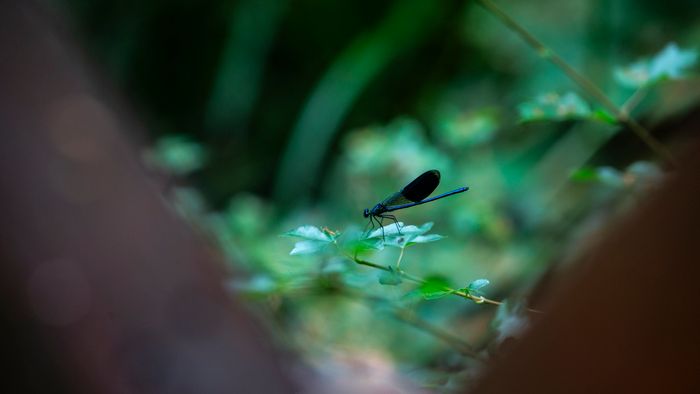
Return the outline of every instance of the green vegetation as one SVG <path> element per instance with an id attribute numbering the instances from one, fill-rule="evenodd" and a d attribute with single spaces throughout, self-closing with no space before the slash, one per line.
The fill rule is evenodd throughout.
<path id="1" fill-rule="evenodd" d="M 203 43 L 203 57 L 194 51 L 169 64 L 164 77 L 138 68 L 174 49 L 170 44 L 146 54 L 138 37 L 152 33 L 147 22 L 136 18 L 116 32 L 89 24 L 100 12 L 87 3 L 67 1 L 95 33 L 92 44 L 148 116 L 156 143 L 145 156 L 149 164 L 189 181 L 190 187 L 176 186 L 168 193 L 177 209 L 203 232 L 213 237 L 237 273 L 228 285 L 233 294 L 246 296 L 279 341 L 301 353 L 312 365 L 342 353 L 376 355 L 420 386 L 450 390 L 468 382 L 506 338 L 513 337 L 541 312 L 526 298 L 544 272 L 559 270 L 585 246 L 587 236 L 648 194 L 677 163 L 669 148 L 679 142 L 663 125 L 700 106 L 696 45 L 700 32 L 682 3 L 555 1 L 535 4 L 513 1 L 439 2 L 397 1 L 386 7 L 367 2 L 341 3 L 337 11 L 312 2 L 239 1 L 233 6 L 212 2 L 227 12 L 205 7 L 197 13 L 220 30 L 210 42 L 195 25 L 181 33 L 181 52 Z M 469 192 L 397 213 L 406 224 L 399 234 L 394 223 L 367 233 L 361 212 L 432 167 L 443 172 L 437 194 L 466 184 Z M 185 5 L 170 6 L 170 14 L 185 19 Z M 155 5 L 144 20 L 161 21 Z M 196 74 L 194 80 L 185 78 L 183 69 Z"/>

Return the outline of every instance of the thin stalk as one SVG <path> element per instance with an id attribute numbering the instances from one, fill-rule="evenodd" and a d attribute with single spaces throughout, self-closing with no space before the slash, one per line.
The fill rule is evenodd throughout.
<path id="1" fill-rule="evenodd" d="M 646 95 L 647 91 L 646 87 L 640 87 L 631 95 L 621 107 L 621 110 L 625 115 L 629 117 L 632 112 Z"/>
<path id="2" fill-rule="evenodd" d="M 405 247 L 402 247 L 400 251 L 399 257 L 398 257 L 396 265 L 396 268 L 399 269 L 404 253 Z"/>
<path id="3" fill-rule="evenodd" d="M 428 283 L 425 279 L 409 274 L 402 270 L 392 270 L 390 267 L 357 258 L 347 255 L 348 258 L 358 264 L 389 272 L 394 272 L 401 276 L 402 278 L 415 283 L 422 284 Z M 449 293 L 472 301 L 476 303 L 484 303 L 498 306 L 502 304 L 502 302 L 492 300 L 482 296 L 476 296 L 460 290 L 449 287 L 444 287 L 442 290 Z M 528 308 L 528 311 L 535 313 L 544 313 L 538 310 Z"/>
<path id="4" fill-rule="evenodd" d="M 544 44 L 526 29 L 507 14 L 503 10 L 490 0 L 476 0 L 482 7 L 497 18 L 508 28 L 517 34 L 529 45 L 534 48 L 541 57 L 549 61 L 561 70 L 586 93 L 597 101 L 616 118 L 618 122 L 627 126 L 656 154 L 667 162 L 673 168 L 678 168 L 678 162 L 662 143 L 652 136 L 650 132 L 633 119 L 608 98 L 602 90 L 587 78 L 578 72 L 555 52 Z"/>

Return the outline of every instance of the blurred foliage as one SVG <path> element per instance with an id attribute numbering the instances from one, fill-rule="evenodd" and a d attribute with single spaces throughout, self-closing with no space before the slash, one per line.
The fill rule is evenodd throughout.
<path id="1" fill-rule="evenodd" d="M 92 52 L 129 96 L 148 125 L 154 142 L 144 156 L 149 164 L 184 179 L 168 193 L 176 208 L 203 232 L 214 237 L 237 274 L 228 285 L 232 292 L 247 296 L 281 342 L 299 351 L 312 366 L 338 360 L 338 353 L 377 355 L 419 386 L 452 390 L 471 380 L 486 357 L 528 325 L 531 315 L 523 298 L 545 272 L 558 270 L 587 244 L 587 236 L 648 194 L 665 177 L 657 158 L 596 101 L 475 2 L 400 0 L 386 3 L 252 0 L 195 2 L 53 0 L 62 6 Z M 658 125 L 700 108 L 700 86 L 696 65 L 700 28 L 692 1 L 545 1 L 534 3 L 503 0 L 497 4 L 602 90 L 625 113 L 640 119 L 664 142 L 675 145 L 677 137 Z M 433 167 L 443 174 L 437 193 L 468 185 L 469 192 L 396 213 L 402 221 L 426 224 L 403 228 L 401 237 L 392 225 L 365 234 L 362 212 Z M 508 300 L 498 307 L 459 297 L 458 293 L 497 300 Z M 352 259 L 358 256 L 384 269 L 363 265 Z"/>
<path id="2" fill-rule="evenodd" d="M 665 79 L 681 79 L 685 74 L 687 68 L 695 65 L 698 55 L 696 51 L 690 50 L 682 50 L 674 43 L 670 43 L 660 52 L 652 58 L 640 60 L 628 66 L 616 70 L 615 77 L 620 83 L 629 87 L 638 88 L 647 86 Z"/>

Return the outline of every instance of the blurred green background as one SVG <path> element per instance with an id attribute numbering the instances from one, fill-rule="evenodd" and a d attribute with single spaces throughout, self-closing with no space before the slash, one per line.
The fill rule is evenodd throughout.
<path id="1" fill-rule="evenodd" d="M 489 278 L 488 297 L 506 300 L 526 295 L 545 272 L 558 269 L 585 246 L 586 235 L 609 222 L 615 213 L 635 205 L 663 176 L 659 159 L 629 131 L 609 119 L 609 115 L 559 70 L 475 2 L 408 0 L 386 2 L 354 1 L 115 1 L 55 0 L 92 56 L 124 93 L 147 126 L 152 143 L 143 156 L 147 164 L 178 180 L 168 193 L 182 213 L 217 241 L 235 268 L 248 274 L 229 283 L 233 291 L 242 291 L 256 300 L 251 304 L 285 345 L 301 350 L 311 364 L 353 353 L 366 360 L 370 354 L 422 386 L 450 388 L 469 379 L 472 364 L 448 343 L 385 312 L 377 300 L 338 294 L 338 286 L 402 304 L 411 285 L 381 286 L 376 273 L 331 253 L 302 257 L 288 255 L 294 243 L 278 234 L 305 224 L 342 231 L 366 225 L 361 213 L 424 171 L 435 167 L 443 173 L 438 193 L 467 185 L 469 192 L 397 214 L 402 221 L 413 224 L 434 222 L 433 232 L 447 236 L 443 241 L 407 248 L 401 267 L 418 276 L 441 275 L 460 288 L 476 278 Z M 669 147 L 680 148 L 686 137 L 663 126 L 699 108 L 700 86 L 695 65 L 700 28 L 696 1 L 499 1 L 500 7 L 605 92 L 619 107 L 635 96 L 631 113 Z M 483 349 L 494 345 L 499 323 L 490 324 L 497 309 L 449 296 L 441 300 L 409 303 L 408 308 L 421 318 Z M 393 265 L 399 252 L 387 249 L 369 256 L 373 261 Z"/>

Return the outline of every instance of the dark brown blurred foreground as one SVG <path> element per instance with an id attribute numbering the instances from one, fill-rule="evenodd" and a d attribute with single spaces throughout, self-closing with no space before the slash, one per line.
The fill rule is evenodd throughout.
<path id="1" fill-rule="evenodd" d="M 162 202 L 158 186 L 147 178 L 126 138 L 136 128 L 114 109 L 114 100 L 104 96 L 63 34 L 26 1 L 3 1 L 0 11 L 0 267 L 1 290 L 0 328 L 5 392 L 51 392 L 122 393 L 137 392 L 246 393 L 295 391 L 281 366 L 285 361 L 246 313 L 221 288 L 223 276 L 213 255 Z M 571 275 L 552 292 L 549 310 L 524 339 L 488 370 L 475 391 L 501 393 L 700 392 L 700 352 L 697 325 L 700 321 L 700 230 L 700 149 L 657 195 L 628 220 L 611 230 Z"/>
<path id="2" fill-rule="evenodd" d="M 630 215 L 598 236 L 598 243 L 585 254 L 548 295 L 549 305 L 545 307 L 546 313 L 520 342 L 489 369 L 474 391 L 478 393 L 700 393 L 700 145 L 695 141 L 683 157 L 681 169 L 671 175 L 661 188 Z M 686 118 L 681 127 L 698 135 L 700 113 L 696 112 Z"/>
<path id="3" fill-rule="evenodd" d="M 289 392 L 292 388 L 280 369 L 281 359 L 248 314 L 222 290 L 223 276 L 216 259 L 163 202 L 157 186 L 145 176 L 136 151 L 125 142 L 134 129 L 114 107 L 114 100 L 103 96 L 74 48 L 67 44 L 66 35 L 27 0 L 0 2 L 0 247 L 2 292 L 0 324 L 3 365 L 3 392 L 57 392 L 114 393 L 147 392 L 178 393 Z"/>

